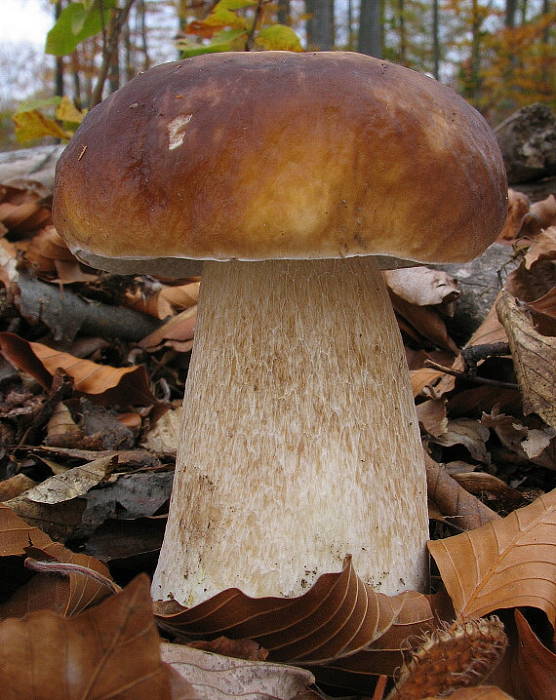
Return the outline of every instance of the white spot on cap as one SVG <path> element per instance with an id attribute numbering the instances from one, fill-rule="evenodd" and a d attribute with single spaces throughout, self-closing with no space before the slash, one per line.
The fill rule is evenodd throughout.
<path id="1" fill-rule="evenodd" d="M 192 118 L 192 113 L 187 115 L 182 115 L 175 118 L 168 124 L 169 146 L 169 150 L 173 150 L 182 145 L 185 134 L 185 128 Z"/>

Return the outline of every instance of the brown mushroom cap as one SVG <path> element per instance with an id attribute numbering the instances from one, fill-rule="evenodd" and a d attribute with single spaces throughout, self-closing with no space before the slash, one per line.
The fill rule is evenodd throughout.
<path id="1" fill-rule="evenodd" d="M 493 134 L 481 115 L 450 89 L 415 71 L 356 53 L 328 52 L 316 53 L 260 52 L 214 54 L 160 65 L 136 77 L 90 112 L 58 162 L 54 208 L 54 224 L 76 254 L 95 266 L 126 271 L 156 271 L 180 274 L 180 262 L 172 268 L 171 259 L 256 260 L 279 258 L 327 258 L 379 254 L 426 262 L 466 261 L 478 255 L 496 238 L 506 216 L 507 185 L 502 159 Z"/>

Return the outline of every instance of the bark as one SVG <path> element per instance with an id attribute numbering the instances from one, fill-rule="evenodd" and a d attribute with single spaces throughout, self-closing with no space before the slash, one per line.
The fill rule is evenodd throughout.
<path id="1" fill-rule="evenodd" d="M 278 23 L 282 24 L 289 25 L 291 20 L 291 15 L 290 0 L 278 0 L 277 7 L 277 19 Z"/>
<path id="2" fill-rule="evenodd" d="M 335 260 L 205 263 L 195 343 L 186 386 L 184 417 L 170 513 L 163 547 L 153 585 L 153 597 L 193 605 L 233 586 L 252 596 L 302 594 L 322 573 L 342 570 L 344 556 L 352 554 L 357 574 L 386 594 L 405 589 L 422 589 L 426 580 L 424 545 L 428 535 L 425 473 L 417 421 L 401 339 L 382 277 L 371 257 Z"/>
<path id="3" fill-rule="evenodd" d="M 305 4 L 306 12 L 309 16 L 306 23 L 307 41 L 308 48 L 323 50 L 333 50 L 335 41 L 334 8 L 334 0 L 305 0 Z"/>
<path id="4" fill-rule="evenodd" d="M 55 72 L 55 96 L 61 97 L 64 96 L 64 56 L 57 56 L 55 62 L 56 67 Z M 57 0 L 54 6 L 54 21 L 56 22 L 59 18 L 63 9 L 62 4 L 62 0 Z"/>
<path id="5" fill-rule="evenodd" d="M 495 132 L 503 156 L 508 178 L 510 184 L 526 182 L 556 175 L 556 117 L 545 104 L 536 103 L 522 108 L 513 114 L 496 127 Z"/>
<path id="6" fill-rule="evenodd" d="M 432 8 L 433 12 L 432 28 L 433 50 L 433 74 L 436 79 L 439 80 L 440 68 L 440 56 L 441 54 L 439 32 L 439 0 L 433 0 L 433 4 Z"/>
<path id="7" fill-rule="evenodd" d="M 381 58 L 383 54 L 382 49 L 381 7 L 381 0 L 361 0 L 358 39 L 358 51 L 365 54 Z"/>

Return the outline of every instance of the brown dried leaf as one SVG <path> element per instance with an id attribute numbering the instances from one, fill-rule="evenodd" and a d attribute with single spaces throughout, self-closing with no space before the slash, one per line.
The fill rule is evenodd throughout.
<path id="1" fill-rule="evenodd" d="M 0 606 L 0 618 L 21 617 L 36 610 L 50 610 L 66 616 L 76 615 L 89 607 L 98 603 L 113 592 L 110 588 L 82 572 L 69 567 L 66 575 L 36 573 L 31 580 L 18 588 L 12 597 L 4 604 Z M 73 565 L 96 572 L 106 579 L 111 580 L 110 572 L 103 563 L 90 556 L 74 553 L 56 542 L 52 542 L 40 548 L 32 548 L 33 552 L 27 552 L 35 558 Z"/>
<path id="2" fill-rule="evenodd" d="M 421 266 L 421 267 L 402 268 L 395 270 L 388 270 L 383 272 L 387 286 L 400 298 L 411 304 L 422 306 L 433 306 L 458 299 L 461 293 L 458 288 L 458 282 L 445 272 Z"/>
<path id="3" fill-rule="evenodd" d="M 213 640 L 190 642 L 187 646 L 197 649 L 231 657 L 254 661 L 264 661 L 268 656 L 268 651 L 262 648 L 258 643 L 253 640 L 247 639 L 231 639 L 224 636 L 220 636 Z"/>
<path id="4" fill-rule="evenodd" d="M 524 194 L 509 188 L 508 193 L 508 212 L 506 220 L 502 229 L 497 239 L 498 242 L 510 241 L 516 238 L 521 229 L 525 215 L 529 212 L 530 206 L 529 198 Z"/>
<path id="5" fill-rule="evenodd" d="M 471 347 L 486 344 L 502 342 L 507 342 L 507 337 L 504 328 L 500 322 L 497 314 L 496 305 L 500 295 L 498 296 L 482 323 L 469 340 L 466 347 Z"/>
<path id="6" fill-rule="evenodd" d="M 57 273 L 56 260 L 71 262 L 75 259 L 62 238 L 57 232 L 53 225 L 46 227 L 33 236 L 26 247 L 25 251 L 27 259 L 33 264 L 39 273 L 52 275 Z"/>
<path id="7" fill-rule="evenodd" d="M 141 445 L 150 451 L 158 455 L 166 455 L 175 456 L 177 452 L 177 447 L 179 439 L 182 416 L 182 407 L 166 411 L 159 419 L 151 430 L 147 432 L 144 439 L 142 440 Z"/>
<path id="8" fill-rule="evenodd" d="M 322 575 L 307 593 L 296 598 L 250 598 L 237 589 L 229 589 L 187 610 L 175 602 L 155 602 L 155 613 L 162 624 L 192 637 L 204 639 L 216 635 L 253 639 L 268 651 L 272 660 L 311 664 L 321 664 L 366 648 L 390 628 L 403 604 L 401 596 L 390 597 L 376 592 L 356 575 L 351 564 L 351 559 L 347 558 L 342 572 Z"/>
<path id="9" fill-rule="evenodd" d="M 516 454 L 525 461 L 529 460 L 535 463 L 549 468 L 556 469 L 556 462 L 551 462 L 550 457 L 551 452 L 550 447 L 556 436 L 556 429 L 547 427 L 543 429 L 537 428 L 529 428 L 512 416 L 500 413 L 494 408 L 491 415 L 484 413 L 481 419 L 483 424 L 495 432 L 502 445 Z"/>
<path id="10" fill-rule="evenodd" d="M 0 222 L 4 228 L 13 233 L 22 233 L 35 231 L 50 220 L 51 215 L 50 208 L 46 206 L 43 200 L 46 194 L 46 189 L 39 185 L 34 188 L 23 189 L 11 186 L 0 186 Z"/>
<path id="11" fill-rule="evenodd" d="M 551 336 L 556 336 L 556 285 L 539 298 L 528 303 L 527 306 L 531 313 L 535 329 L 541 334 Z"/>
<path id="12" fill-rule="evenodd" d="M 505 482 L 493 475 L 483 472 L 469 471 L 467 472 L 460 472 L 453 475 L 454 480 L 468 492 L 489 500 L 495 500 L 500 508 L 509 511 L 526 504 L 521 492 L 508 486 Z"/>
<path id="13" fill-rule="evenodd" d="M 390 291 L 390 295 L 395 312 L 400 316 L 421 336 L 429 342 L 454 354 L 458 354 L 458 347 L 449 336 L 444 322 L 440 316 L 434 308 L 415 305 L 408 302 Z"/>
<path id="14" fill-rule="evenodd" d="M 31 502 L 23 494 L 4 502 L 6 506 L 10 508 L 28 523 L 38 528 L 51 537 L 57 540 L 64 541 L 70 538 L 76 529 L 81 523 L 86 504 L 84 499 L 75 499 L 54 505 Z"/>
<path id="15" fill-rule="evenodd" d="M 157 317 L 163 319 L 175 314 L 177 312 L 188 309 L 197 304 L 200 282 L 191 282 L 186 284 L 175 286 L 168 286 L 159 284 L 154 293 L 146 295 L 144 289 L 138 287 L 134 291 L 128 290 L 126 293 L 125 304 L 131 308 Z"/>
<path id="16" fill-rule="evenodd" d="M 528 214 L 524 219 L 522 228 L 521 235 L 533 235 L 537 234 L 543 229 L 556 225 L 556 198 L 551 194 L 546 199 L 534 203 L 531 207 Z"/>
<path id="17" fill-rule="evenodd" d="M 556 654 L 544 646 L 532 629 L 524 615 L 520 611 L 515 610 L 515 619 L 519 636 L 519 643 L 517 647 L 517 663 L 520 674 L 526 685 L 532 700 L 543 700 L 556 697 Z"/>
<path id="18" fill-rule="evenodd" d="M 474 419 L 466 418 L 460 418 L 448 421 L 447 431 L 443 434 L 433 438 L 433 442 L 447 447 L 457 445 L 464 445 L 473 458 L 481 462 L 486 464 L 490 463 L 490 458 L 486 448 L 486 443 L 489 437 L 489 430 Z"/>
<path id="19" fill-rule="evenodd" d="M 36 485 L 37 483 L 22 473 L 19 473 L 1 482 L 0 483 L 0 502 L 3 502 L 15 497 L 23 493 L 27 490 Z"/>
<path id="20" fill-rule="evenodd" d="M 196 321 L 196 315 L 197 307 L 193 306 L 171 318 L 165 323 L 140 341 L 138 345 L 143 348 L 152 352 L 164 346 L 170 346 L 181 352 L 185 352 L 191 349 L 193 344 L 192 342 Z"/>
<path id="21" fill-rule="evenodd" d="M 503 291 L 500 295 L 496 307 L 502 323 L 507 332 L 517 377 L 523 399 L 523 410 L 525 414 L 536 413 L 549 425 L 556 429 L 556 393 L 554 389 L 556 385 L 556 339 L 539 334 L 533 327 L 526 313 L 519 308 L 517 300 L 507 292 Z"/>
<path id="22" fill-rule="evenodd" d="M 430 399 L 417 405 L 416 409 L 418 418 L 421 425 L 430 435 L 439 436 L 447 432 L 448 426 L 448 421 L 446 413 L 446 402 L 441 399 Z"/>
<path id="23" fill-rule="evenodd" d="M 150 389 L 146 372 L 144 366 L 138 366 L 118 368 L 102 365 L 61 352 L 40 343 L 29 342 L 11 333 L 3 332 L 0 336 L 0 351 L 11 364 L 31 375 L 46 389 L 50 388 L 53 375 L 60 369 L 74 380 L 75 390 L 83 393 L 92 395 L 110 404 L 132 405 L 137 404 L 141 405 L 155 403 L 156 401 Z"/>
<path id="24" fill-rule="evenodd" d="M 70 411 L 63 402 L 59 402 L 56 406 L 47 424 L 47 435 L 45 441 L 47 445 L 69 447 L 82 445 L 83 433 L 74 421 Z"/>
<path id="25" fill-rule="evenodd" d="M 34 503 L 55 504 L 70 500 L 84 495 L 91 489 L 107 478 L 114 469 L 117 463 L 115 457 L 102 457 L 83 465 L 75 467 L 64 472 L 53 476 L 45 480 L 25 493 L 25 497 Z"/>
<path id="26" fill-rule="evenodd" d="M 4 504 L 0 504 L 0 556 L 23 556 L 25 553 L 25 548 L 32 545 L 39 548 L 51 543 L 50 537 L 39 529 L 31 525 L 14 513 L 12 509 Z"/>
<path id="27" fill-rule="evenodd" d="M 460 688 L 476 686 L 491 673 L 501 660 L 507 646 L 507 640 L 502 622 L 495 616 L 485 619 L 477 619 L 455 624 L 448 628 L 436 630 L 426 636 L 422 644 L 402 670 L 395 687 L 386 700 L 419 700 L 424 697 L 438 695 L 445 695 Z"/>
<path id="28" fill-rule="evenodd" d="M 421 396 L 432 397 L 436 399 L 440 398 L 443 394 L 452 391 L 455 386 L 455 377 L 447 375 L 439 370 L 424 367 L 423 368 L 410 371 L 410 380 L 414 397 Z"/>
<path id="29" fill-rule="evenodd" d="M 529 246 L 525 255 L 524 262 L 527 269 L 532 269 L 534 264 L 540 261 L 547 260 L 553 260 L 556 256 L 556 225 L 547 228 L 533 238 Z"/>
<path id="30" fill-rule="evenodd" d="M 106 600 L 98 606 L 75 617 L 62 617 L 50 611 L 34 612 L 22 619 L 8 619 L 0 624 L 0 685 L 6 700 L 29 698 L 36 700 L 50 700 L 55 696 L 70 700 L 87 697 L 106 698 L 127 698 L 137 700 L 167 700 L 170 696 L 168 673 L 160 658 L 159 637 L 153 620 L 148 578 L 142 574 L 126 587 L 123 592 Z M 45 649 L 56 653 L 45 653 Z"/>
<path id="31" fill-rule="evenodd" d="M 428 542 L 428 547 L 438 566 L 445 586 L 450 596 L 459 619 L 463 621 L 482 616 L 498 609 L 522 606 L 536 607 L 544 611 L 553 625 L 556 621 L 556 578 L 554 574 L 556 566 L 556 489 L 527 506 L 515 511 L 503 519 L 491 522 L 479 528 L 446 539 Z"/>
<path id="32" fill-rule="evenodd" d="M 438 507 L 441 513 L 448 519 L 462 529 L 467 530 L 475 529 L 491 521 L 497 520 L 501 517 L 489 508 L 459 485 L 455 479 L 449 475 L 444 467 L 433 460 L 425 452 L 425 460 L 428 496 Z"/>
<path id="33" fill-rule="evenodd" d="M 334 660 L 327 664 L 327 668 L 342 672 L 344 678 L 359 676 L 373 676 L 382 675 L 393 676 L 403 663 L 406 654 L 417 648 L 421 636 L 426 632 L 430 632 L 442 624 L 442 620 L 453 619 L 453 611 L 447 595 L 443 591 L 433 596 L 425 596 L 415 592 L 406 592 L 396 596 L 401 603 L 401 607 L 391 627 L 378 639 L 367 648 L 349 656 Z"/>
<path id="34" fill-rule="evenodd" d="M 248 700 L 262 700 L 266 698 L 276 700 L 292 700 L 308 689 L 314 682 L 314 677 L 309 671 L 285 665 L 260 661 L 232 658 L 182 645 L 161 643 L 161 658 L 167 663 L 192 685 L 197 697 L 202 700 L 215 700 L 219 698 L 244 698 Z"/>
<path id="35" fill-rule="evenodd" d="M 19 588 L 9 601 L 0 607 L 0 617 L 20 616 L 34 609 L 49 608 L 67 615 L 72 615 L 101 600 L 109 593 L 105 587 L 79 573 L 70 572 L 66 578 L 36 575 L 27 583 Z M 106 577 L 111 576 L 105 565 L 93 558 L 82 554 L 76 554 L 65 548 L 59 543 L 53 542 L 47 534 L 36 528 L 32 527 L 10 509 L 0 504 L 0 556 L 27 556 L 30 546 L 56 561 L 74 563 L 94 570 Z"/>
<path id="36" fill-rule="evenodd" d="M 449 695 L 450 700 L 513 700 L 513 698 L 498 687 L 490 685 L 459 689 Z M 445 696 L 438 696 L 432 697 L 430 696 L 419 700 L 445 700 Z"/>

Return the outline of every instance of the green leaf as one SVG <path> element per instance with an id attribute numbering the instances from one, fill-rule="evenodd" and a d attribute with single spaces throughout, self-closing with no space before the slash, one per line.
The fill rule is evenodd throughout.
<path id="1" fill-rule="evenodd" d="M 195 44 L 184 41 L 180 41 L 176 42 L 176 46 L 181 53 L 183 58 L 187 58 L 203 54 L 230 51 L 234 50 L 238 48 L 235 44 L 238 40 L 246 38 L 247 34 L 245 30 L 241 29 L 233 29 L 229 30 L 223 30 L 217 33 L 209 44 Z"/>
<path id="2" fill-rule="evenodd" d="M 45 52 L 54 55 L 59 56 L 71 54 L 82 41 L 100 32 L 103 26 L 108 24 L 110 17 L 110 10 L 115 7 L 115 0 L 104 0 L 103 5 L 104 9 L 101 13 L 99 2 L 95 1 L 88 9 L 83 2 L 73 2 L 63 9 L 56 23 L 48 33 L 46 41 Z"/>
<path id="3" fill-rule="evenodd" d="M 53 120 L 46 117 L 37 110 L 32 110 L 15 114 L 12 118 L 15 125 L 15 132 L 17 140 L 21 143 L 49 136 L 66 140 L 71 138 L 71 134 L 63 129 Z"/>
<path id="4" fill-rule="evenodd" d="M 61 101 L 61 97 L 57 96 L 53 96 L 55 97 L 25 100 L 25 101 L 20 103 L 16 111 L 16 114 L 24 112 L 31 111 L 37 109 L 42 109 L 54 106 L 58 106 Z"/>
<path id="5" fill-rule="evenodd" d="M 292 28 L 285 25 L 277 24 L 265 27 L 259 31 L 255 38 L 255 42 L 267 50 L 303 51 L 302 46 L 299 38 Z"/>
<path id="6" fill-rule="evenodd" d="M 236 28 L 243 28 L 247 27 L 247 20 L 243 17 L 235 14 L 236 11 L 256 4 L 255 0 L 220 0 L 215 6 L 203 23 L 209 26 L 228 26 Z"/>

